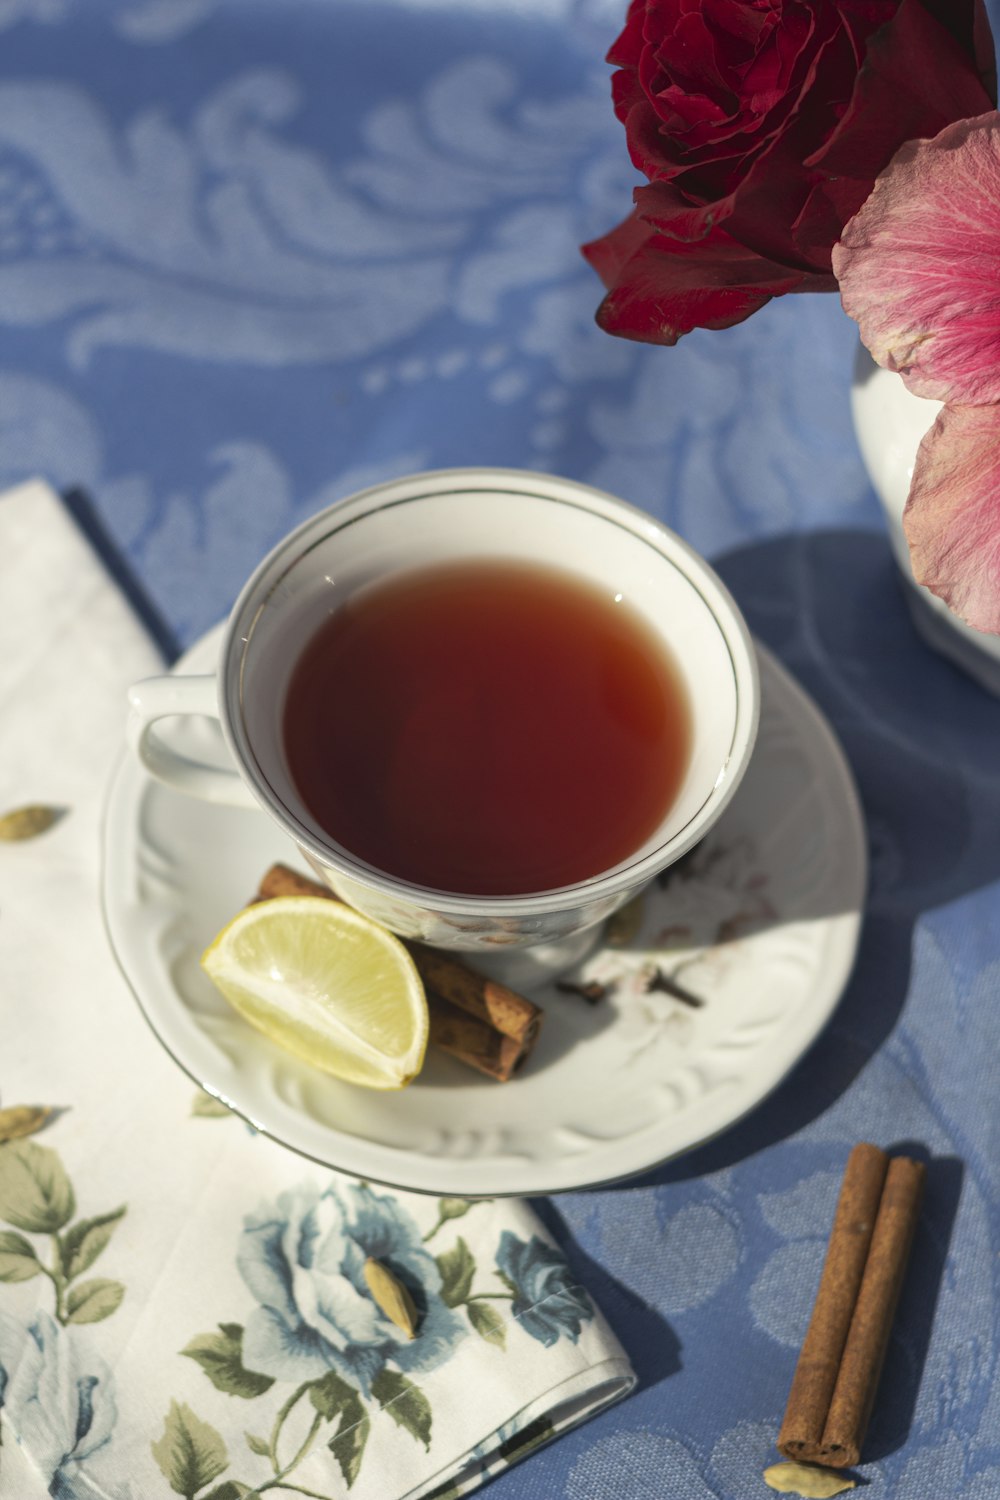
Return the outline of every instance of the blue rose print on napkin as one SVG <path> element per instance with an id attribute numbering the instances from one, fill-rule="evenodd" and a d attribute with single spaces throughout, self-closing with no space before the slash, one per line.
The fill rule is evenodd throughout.
<path id="1" fill-rule="evenodd" d="M 198 1364 L 218 1394 L 253 1404 L 253 1417 L 239 1418 L 248 1451 L 232 1449 L 213 1420 L 215 1409 L 173 1399 L 152 1449 L 156 1463 L 177 1493 L 194 1492 L 224 1477 L 217 1500 L 247 1492 L 248 1470 L 269 1468 L 252 1493 L 280 1487 L 327 1498 L 323 1466 L 332 1456 L 348 1489 L 355 1483 L 369 1448 L 392 1422 L 430 1454 L 435 1433 L 433 1403 L 415 1377 L 445 1365 L 462 1341 L 473 1333 L 488 1347 L 487 1364 L 508 1350 L 508 1336 L 554 1346 L 564 1334 L 575 1344 L 595 1310 L 555 1249 L 537 1235 L 526 1242 L 510 1231 L 483 1227 L 490 1249 L 478 1265 L 476 1253 L 453 1226 L 480 1206 L 471 1200 L 439 1198 L 436 1221 L 424 1235 L 403 1203 L 364 1184 L 327 1179 L 283 1192 L 242 1221 L 236 1263 L 255 1304 L 241 1323 L 226 1321 L 192 1338 L 180 1352 Z M 481 1442 L 450 1462 L 452 1473 L 439 1494 L 457 1494 L 553 1437 L 558 1429 L 547 1414 L 526 1407 L 516 1418 L 492 1425 L 477 1412 Z M 397 1325 L 398 1304 L 372 1281 L 373 1262 L 407 1295 L 413 1306 Z M 443 1234 L 450 1243 L 435 1255 L 426 1246 Z M 464 1391 L 469 1377 L 465 1369 L 455 1378 L 455 1392 Z"/>
<path id="2" fill-rule="evenodd" d="M 469 1329 L 440 1298 L 441 1276 L 436 1261 L 422 1246 L 418 1227 L 397 1201 L 356 1185 L 322 1191 L 310 1185 L 281 1194 L 275 1204 L 247 1218 L 237 1257 L 240 1272 L 260 1306 L 248 1317 L 243 1338 L 243 1359 L 248 1367 L 282 1381 L 311 1381 L 334 1369 L 370 1396 L 374 1381 L 389 1362 L 407 1374 L 432 1369 L 444 1362 Z M 420 1339 L 410 1340 L 375 1306 L 362 1272 L 369 1257 L 385 1265 L 410 1292 L 419 1313 Z"/>
<path id="3" fill-rule="evenodd" d="M 502 1233 L 496 1255 L 496 1265 L 514 1294 L 512 1310 L 524 1331 L 547 1347 L 554 1345 L 563 1333 L 576 1343 L 584 1323 L 594 1317 L 594 1309 L 585 1291 L 575 1283 L 569 1268 L 559 1253 L 536 1235 L 526 1242 L 520 1239 L 509 1229 Z"/>
<path id="4" fill-rule="evenodd" d="M 55 1500 L 86 1500 L 98 1493 L 110 1500 L 130 1500 L 131 1489 L 108 1484 L 95 1472 L 98 1456 L 108 1447 L 117 1418 L 108 1367 L 89 1349 L 85 1359 L 75 1339 L 43 1309 L 26 1328 L 4 1313 L 0 1315 L 0 1407 L 5 1407 L 12 1427 L 37 1466 Z"/>

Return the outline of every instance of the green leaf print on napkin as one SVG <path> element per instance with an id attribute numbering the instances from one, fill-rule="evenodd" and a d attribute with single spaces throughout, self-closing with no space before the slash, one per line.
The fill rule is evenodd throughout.
<path id="1" fill-rule="evenodd" d="M 20 1229 L 38 1233 L 54 1233 L 64 1227 L 75 1211 L 75 1199 L 71 1183 L 56 1152 L 30 1140 L 5 1145 L 0 1154 L 0 1218 Z"/>
<path id="2" fill-rule="evenodd" d="M 226 1323 L 219 1325 L 219 1332 L 195 1336 L 180 1352 L 198 1363 L 216 1388 L 225 1393 L 251 1399 L 265 1393 L 274 1383 L 273 1378 L 247 1369 L 242 1362 L 243 1327 L 238 1324 Z"/>
<path id="3" fill-rule="evenodd" d="M 474 1257 L 464 1239 L 460 1237 L 453 1248 L 436 1257 L 437 1265 L 441 1275 L 442 1286 L 440 1295 L 447 1306 L 453 1308 L 465 1303 L 469 1296 L 476 1268 Z"/>
<path id="4" fill-rule="evenodd" d="M 429 1449 L 431 1436 L 432 1416 L 430 1404 L 423 1392 L 400 1373 L 385 1367 L 372 1383 L 372 1394 L 382 1407 L 396 1423 L 410 1433 Z"/>
<path id="5" fill-rule="evenodd" d="M 108 1243 L 116 1225 L 125 1213 L 125 1208 L 121 1207 L 107 1214 L 79 1221 L 68 1230 L 62 1240 L 61 1255 L 64 1276 L 70 1280 L 89 1268 L 102 1252 Z"/>
<path id="6" fill-rule="evenodd" d="M 474 1330 L 487 1342 L 502 1349 L 506 1348 L 506 1321 L 498 1311 L 487 1303 L 482 1301 L 475 1301 L 467 1304 L 467 1313 Z"/>
<path id="7" fill-rule="evenodd" d="M 317 1412 L 328 1421 L 341 1419 L 337 1435 L 328 1440 L 327 1447 L 338 1463 L 349 1488 L 360 1473 L 361 1462 L 371 1425 L 359 1392 L 333 1371 L 329 1372 L 310 1388 L 310 1400 Z"/>
<path id="8" fill-rule="evenodd" d="M 0 1230 L 0 1283 L 17 1283 L 41 1274 L 50 1280 L 55 1290 L 55 1320 L 61 1325 L 99 1322 L 115 1313 L 126 1292 L 122 1282 L 101 1278 L 70 1285 L 101 1256 L 126 1209 L 122 1206 L 106 1213 L 70 1223 L 77 1206 L 72 1184 L 56 1151 L 29 1140 L 20 1139 L 0 1144 L 0 1218 L 19 1230 L 51 1237 L 52 1263 L 46 1264 L 38 1250 L 22 1234 Z"/>
<path id="9" fill-rule="evenodd" d="M 228 1463 L 228 1455 L 224 1441 L 219 1433 L 207 1423 L 201 1421 L 186 1404 L 171 1401 L 162 1437 L 151 1445 L 155 1460 L 174 1492 L 190 1500 L 202 1489 L 223 1473 Z"/>
<path id="10" fill-rule="evenodd" d="M 477 1268 L 475 1259 L 465 1240 L 460 1236 L 453 1247 L 437 1256 L 436 1261 L 441 1278 L 441 1298 L 452 1309 L 464 1307 L 473 1330 L 486 1342 L 501 1350 L 506 1350 L 506 1320 L 499 1311 L 487 1304 L 492 1301 L 513 1301 L 515 1290 L 500 1273 L 496 1273 L 509 1289 L 504 1292 L 471 1292 Z M 436 1228 L 440 1228 L 447 1218 L 458 1217 L 456 1213 L 445 1213 L 444 1204 L 456 1204 L 464 1201 L 443 1199 L 439 1207 L 440 1219 Z M 466 1210 L 472 1205 L 465 1203 Z"/>
<path id="11" fill-rule="evenodd" d="M 0 1282 L 14 1283 L 28 1280 L 43 1272 L 43 1268 L 32 1245 L 20 1235 L 9 1231 L 2 1231 L 0 1235 Z"/>
<path id="12" fill-rule="evenodd" d="M 70 1290 L 66 1299 L 66 1323 L 90 1323 L 100 1321 L 112 1314 L 121 1303 L 125 1290 L 121 1283 L 103 1278 L 99 1278 L 81 1284 Z"/>

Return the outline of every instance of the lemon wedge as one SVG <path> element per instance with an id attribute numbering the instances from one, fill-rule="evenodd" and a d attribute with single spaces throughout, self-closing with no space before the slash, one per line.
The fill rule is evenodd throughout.
<path id="1" fill-rule="evenodd" d="M 409 1084 L 422 1065 L 428 1039 L 428 1010 L 422 982 L 409 953 L 396 937 L 353 909 L 321 897 L 291 896 L 262 901 L 245 909 L 219 933 L 201 958 L 202 968 L 235 1010 L 273 1041 L 313 1065 L 345 1081 L 376 1089 L 399 1089 Z"/>

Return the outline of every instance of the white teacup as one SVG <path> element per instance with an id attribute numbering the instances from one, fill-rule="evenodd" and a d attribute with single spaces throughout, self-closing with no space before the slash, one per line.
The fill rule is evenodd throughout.
<path id="1" fill-rule="evenodd" d="M 253 806 L 269 814 L 339 897 L 401 935 L 459 951 L 561 944 L 601 922 L 704 836 L 732 797 L 750 760 L 759 718 L 759 686 L 754 648 L 738 608 L 711 568 L 682 541 L 650 516 L 600 491 L 571 481 L 526 471 L 460 469 L 418 474 L 368 489 L 311 518 L 285 538 L 258 567 L 239 596 L 224 634 L 216 677 L 163 676 L 132 687 L 128 739 L 148 771 L 175 789 L 204 799 Z M 286 763 L 282 738 L 283 706 L 290 675 L 305 645 L 332 609 L 365 586 L 411 569 L 465 559 L 507 560 L 561 568 L 623 596 L 660 638 L 680 669 L 691 709 L 691 752 L 680 790 L 656 831 L 619 864 L 575 885 L 522 896 L 487 897 L 432 890 L 394 877 L 352 855 L 318 825 L 296 791 Z M 218 717 L 235 766 L 230 771 L 184 758 L 154 731 L 157 720 L 192 713 Z"/>

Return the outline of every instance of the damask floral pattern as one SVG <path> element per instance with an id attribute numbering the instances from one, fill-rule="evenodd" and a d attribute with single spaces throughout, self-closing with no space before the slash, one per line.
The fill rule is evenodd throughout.
<path id="1" fill-rule="evenodd" d="M 631 185 L 599 60 L 624 14 L 607 0 L 546 0 L 531 6 L 472 0 L 347 0 L 310 8 L 329 28 L 246 29 L 247 7 L 224 0 L 0 0 L 5 79 L 0 84 L 0 480 L 44 473 L 62 490 L 80 485 L 180 639 L 190 641 L 224 612 L 248 569 L 283 531 L 337 496 L 398 473 L 462 462 L 547 468 L 603 486 L 647 508 L 717 560 L 752 622 L 834 719 L 860 781 L 873 841 L 873 887 L 857 978 L 828 1031 L 782 1091 L 722 1141 L 636 1185 L 556 1200 L 549 1209 L 576 1245 L 585 1279 L 634 1355 L 644 1386 L 624 1407 L 531 1456 L 530 1468 L 497 1480 L 494 1493 L 586 1500 L 661 1494 L 667 1475 L 690 1500 L 748 1495 L 770 1457 L 837 1175 L 855 1138 L 924 1143 L 938 1163 L 873 1431 L 878 1445 L 863 1472 L 871 1500 L 1000 1496 L 996 1262 L 1000 1184 L 996 1092 L 996 709 L 916 645 L 894 587 L 878 509 L 855 449 L 846 394 L 855 333 L 832 299 L 785 299 L 726 335 L 692 336 L 674 352 L 627 347 L 594 329 L 595 282 L 575 247 L 618 217 Z M 42 1445 L 46 1481 L 79 1500 L 91 1474 L 118 1500 L 99 1443 L 124 1395 L 111 1390 L 101 1349 L 130 1305 L 91 1328 L 57 1322 L 54 1285 L 41 1274 L 1 1285 L 5 1419 L 24 1421 L 47 1370 L 69 1396 Z M 181 1446 L 227 1406 L 271 1417 L 245 1427 L 267 1451 L 276 1412 L 297 1386 L 240 1362 L 240 1334 L 265 1307 L 232 1271 L 249 1304 L 177 1333 L 175 1363 L 188 1374 L 169 1427 Z M 544 1351 L 528 1324 L 510 1328 L 511 1291 L 480 1256 L 471 1279 L 460 1219 L 429 1240 L 445 1328 L 501 1360 L 500 1333 Z M 206 1493 L 249 1472 L 202 1435 Z M 295 1292 L 318 1318 L 317 1273 L 307 1267 Z M 3 1229 L 49 1257 L 44 1236 L 4 1219 Z M 241 1398 L 214 1385 L 207 1364 L 253 1393 Z M 98 1268 L 117 1281 L 117 1228 Z M 269 1454 L 246 1447 L 238 1457 L 273 1475 Z M 304 1412 L 304 1433 L 320 1413 L 306 1394 L 287 1421 Z M 112 1196 L 80 1210 L 90 1217 L 120 1205 Z M 15 1378 L 13 1349 L 31 1356 Z M 280 1246 L 273 1266 L 297 1264 Z"/>
<path id="2" fill-rule="evenodd" d="M 38 472 L 89 490 L 108 529 L 143 572 L 185 644 L 213 622 L 256 560 L 283 532 L 338 494 L 413 469 L 492 461 L 554 470 L 604 486 L 660 514 L 709 551 L 728 545 L 779 496 L 790 518 L 818 463 L 830 470 L 832 501 L 812 492 L 810 517 L 820 524 L 849 505 L 860 515 L 870 497 L 851 457 L 847 407 L 839 413 L 840 440 L 828 438 L 833 382 L 850 354 L 850 331 L 799 298 L 794 324 L 817 323 L 791 412 L 768 400 L 756 373 L 758 340 L 739 333 L 724 347 L 694 338 L 668 362 L 604 336 L 593 324 L 594 282 L 577 245 L 617 216 L 631 179 L 595 63 L 612 9 L 560 0 L 548 20 L 570 23 L 577 47 L 552 58 L 544 88 L 530 77 L 518 24 L 457 47 L 447 11 L 396 4 L 383 78 L 351 114 L 326 107 L 327 80 L 288 38 L 285 66 L 249 45 L 236 17 L 204 0 L 198 26 L 167 36 L 167 17 L 182 18 L 182 0 L 98 0 L 95 23 L 117 39 L 124 76 L 156 52 L 174 66 L 188 35 L 226 63 L 202 68 L 181 102 L 150 91 L 119 108 L 80 80 L 0 81 L 0 327 L 6 330 L 0 428 L 14 427 L 14 445 L 0 449 L 0 469 L 10 481 Z M 367 69 L 365 9 L 349 0 L 323 40 L 347 78 Z M 761 315 L 787 359 L 801 358 L 790 317 Z M 182 582 L 206 565 L 218 579 L 218 600 L 199 601 Z M 142 50 L 123 25 L 161 17 L 163 40 Z M 123 388 L 116 371 L 126 356 L 149 368 L 149 378 Z M 684 434 L 715 433 L 708 468 Z M 79 0 L 55 31 L 71 43 Z M 401 73 L 397 60 L 415 50 L 427 65 Z M 793 467 L 775 471 L 776 451 Z"/>

